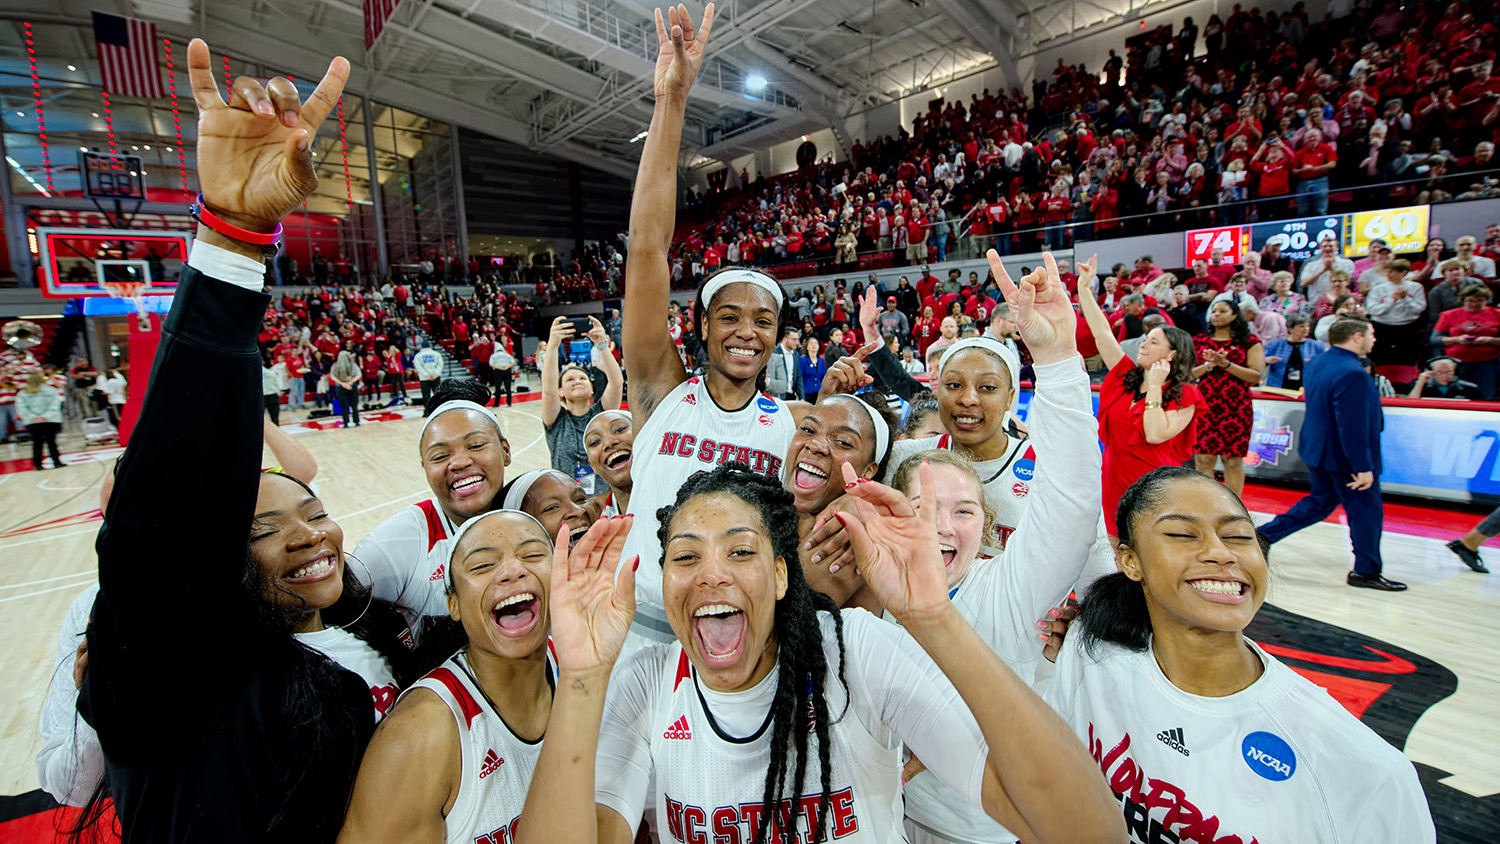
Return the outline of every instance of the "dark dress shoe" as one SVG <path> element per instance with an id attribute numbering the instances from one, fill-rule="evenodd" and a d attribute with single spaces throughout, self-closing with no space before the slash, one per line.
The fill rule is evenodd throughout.
<path id="1" fill-rule="evenodd" d="M 1476 551 L 1470 549 L 1457 539 L 1446 543 L 1446 547 L 1456 555 L 1468 566 L 1474 571 L 1480 573 L 1489 573 L 1489 571 Z"/>
<path id="2" fill-rule="evenodd" d="M 1354 572 L 1350 572 L 1347 577 L 1348 586 L 1373 589 L 1384 591 L 1403 591 L 1408 588 L 1407 584 L 1387 579 L 1380 575 L 1368 576 Z"/>

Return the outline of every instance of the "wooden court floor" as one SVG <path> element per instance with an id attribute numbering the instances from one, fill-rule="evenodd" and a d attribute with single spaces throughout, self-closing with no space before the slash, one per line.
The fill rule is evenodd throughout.
<path id="1" fill-rule="evenodd" d="M 1500 841 L 1500 576 L 1470 573 L 1438 540 L 1387 531 L 1383 543 L 1387 576 L 1411 583 L 1410 591 L 1394 595 L 1344 586 L 1351 557 L 1345 528 L 1324 522 L 1275 546 L 1271 600 L 1251 634 L 1285 661 L 1325 688 L 1417 763 L 1441 828 L 1447 815 L 1453 821 L 1441 841 Z M 108 461 L 0 475 L 0 642 L 0 688 L 0 796 L 22 794 L 37 788 L 33 757 L 39 746 L 36 722 L 48 687 L 58 627 L 71 600 L 95 578 L 92 544 L 97 525 L 98 492 Z M 344 530 L 347 548 L 394 512 L 429 495 L 415 454 L 419 419 L 368 423 L 357 429 L 296 431 L 321 465 L 315 486 Z M 548 454 L 535 401 L 498 409 L 514 456 L 507 476 L 547 465 Z M 29 457 L 29 446 L 0 445 L 0 461 Z M 1483 551 L 1491 566 L 1500 572 L 1500 552 L 1488 547 Z"/>

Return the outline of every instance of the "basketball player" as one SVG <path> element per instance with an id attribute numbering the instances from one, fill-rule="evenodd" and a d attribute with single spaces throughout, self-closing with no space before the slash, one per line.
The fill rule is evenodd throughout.
<path id="1" fill-rule="evenodd" d="M 286 475 L 259 471 L 262 447 L 257 336 L 267 305 L 263 249 L 231 234 L 273 231 L 318 185 L 308 145 L 341 93 L 350 65 L 337 57 L 305 106 L 288 79 L 237 79 L 228 106 L 215 87 L 207 44 L 195 38 L 187 48 L 190 80 L 199 111 L 197 156 L 207 222 L 200 223 L 163 335 L 142 414 L 119 466 L 115 489 L 96 545 L 101 581 L 88 632 L 89 664 L 80 689 L 79 713 L 98 732 L 123 842 L 328 840 L 338 831 L 356 766 L 376 723 L 370 680 L 297 641 L 296 635 L 341 625 L 394 666 L 404 648 L 390 624 L 404 624 L 395 612 L 351 594 L 340 532 L 310 489 Z M 212 478 L 211 490 L 162 468 L 190 454 L 195 477 Z M 163 541 L 186 562 L 162 567 Z"/>
<path id="2" fill-rule="evenodd" d="M 443 380 L 432 391 L 425 422 L 419 437 L 419 458 L 433 497 L 406 507 L 370 531 L 357 543 L 352 556 L 368 569 L 374 595 L 405 607 L 413 621 L 447 615 L 443 568 L 446 554 L 430 561 L 429 556 L 440 541 L 455 535 L 465 520 L 497 508 L 505 482 L 505 468 L 510 464 L 510 446 L 493 411 L 487 408 L 490 392 L 476 381 Z"/>
<path id="3" fill-rule="evenodd" d="M 803 540 L 811 534 L 816 522 L 829 506 L 844 496 L 844 487 L 835 481 L 842 463 L 850 463 L 859 477 L 872 478 L 881 474 L 890 451 L 894 417 L 888 407 L 873 405 L 862 396 L 838 395 L 821 399 L 799 423 L 785 460 L 785 488 L 792 493 L 798 514 L 798 535 Z M 853 552 L 845 540 L 840 550 L 820 549 L 814 553 L 829 553 L 828 561 L 822 565 L 808 565 L 803 571 L 811 588 L 828 596 L 839 607 L 857 606 L 879 614 L 879 605 L 853 568 Z"/>
<path id="4" fill-rule="evenodd" d="M 1089 590 L 1060 655 L 1046 698 L 1089 749 L 1117 794 L 1133 841 L 1200 840 L 1211 834 L 1214 841 L 1383 842 L 1433 844 L 1436 832 L 1413 764 L 1317 686 L 1285 666 L 1243 635 L 1270 587 L 1266 549 L 1246 508 L 1230 489 L 1190 469 L 1173 466 L 1154 469 L 1128 488 L 1117 505 L 1120 571 L 1101 579 Z"/>
<path id="5" fill-rule="evenodd" d="M 443 626 L 457 627 L 462 649 L 404 693 L 390 717 L 378 729 L 364 757 L 340 841 L 401 844 L 512 842 L 550 715 L 556 672 L 548 656 L 550 624 L 548 609 L 553 566 L 567 567 L 567 557 L 555 560 L 552 540 L 536 519 L 514 510 L 498 510 L 467 521 L 455 541 L 445 580 L 450 615 Z M 614 550 L 617 555 L 629 520 L 612 520 L 572 550 L 587 556 L 606 537 L 619 534 Z"/>
<path id="6" fill-rule="evenodd" d="M 676 642 L 640 649 L 620 665 L 606 699 L 612 665 L 625 643 L 633 601 L 628 564 L 615 573 L 569 560 L 566 589 L 554 582 L 552 616 L 560 675 L 550 727 L 518 830 L 521 842 L 629 842 L 647 803 L 654 806 L 658 827 L 677 840 L 892 842 L 902 841 L 899 746 L 905 742 L 945 783 L 1031 842 L 1119 842 L 1124 836 L 1117 805 L 1080 744 L 1059 736 L 1060 721 L 991 651 L 951 606 L 938 545 L 933 474 L 924 469 L 920 517 L 900 494 L 858 476 L 846 462 L 841 473 L 857 503 L 858 517 L 839 516 L 854 543 L 858 569 L 887 611 L 905 625 L 905 633 L 859 610 L 839 611 L 803 580 L 796 537 L 796 508 L 788 491 L 769 479 L 733 463 L 689 478 L 661 520 L 663 593 Z M 1065 288 L 1050 274 L 1023 279 L 1019 323 L 1035 357 L 1043 401 L 1055 390 L 1061 405 L 1088 407 L 1088 388 L 1074 344 L 1076 324 Z M 1057 556 L 1082 557 L 1093 535 L 1046 522 L 1069 513 L 1091 526 L 1100 502 L 1097 473 L 1059 471 L 1037 483 L 1038 498 L 1013 539 L 1009 565 L 1046 565 Z M 693 32 L 685 8 L 671 9 L 673 46 L 680 55 Z M 1076 452 L 1097 450 L 1090 426 L 1085 440 L 1063 443 Z"/>
<path id="7" fill-rule="evenodd" d="M 524 473 L 505 487 L 502 500 L 504 509 L 521 511 L 533 516 L 541 523 L 550 536 L 555 536 L 560 531 L 566 532 L 575 545 L 598 517 L 586 492 L 577 480 L 555 469 L 543 469 Z"/>
<path id="8" fill-rule="evenodd" d="M 627 512 L 633 485 L 630 472 L 633 462 L 634 429 L 630 410 L 610 410 L 596 415 L 589 423 L 584 432 L 584 444 L 589 463 L 595 474 L 607 484 L 609 491 L 593 498 L 602 518 L 607 518 Z"/>
<path id="9" fill-rule="evenodd" d="M 686 331 L 696 337 L 707 361 L 703 374 L 691 377 L 660 315 L 668 312 L 671 273 L 668 255 L 675 223 L 677 160 L 688 93 L 703 58 L 713 16 L 706 12 L 703 31 L 675 48 L 665 28 L 658 27 L 659 54 L 654 79 L 656 106 L 643 151 L 631 207 L 630 226 L 631 261 L 627 262 L 623 338 L 626 369 L 631 375 L 631 407 L 641 448 L 633 459 L 632 476 L 636 479 L 628 509 L 636 518 L 625 556 L 659 557 L 657 510 L 670 502 L 686 478 L 730 461 L 744 462 L 755 471 L 777 478 L 797 422 L 809 406 L 803 403 L 790 404 L 763 392 L 766 367 L 782 331 L 795 315 L 779 282 L 762 272 L 728 267 L 707 277 L 695 298 Z M 635 644 L 673 638 L 663 607 L 659 570 L 648 565 L 638 581 L 640 599 L 635 621 Z"/>

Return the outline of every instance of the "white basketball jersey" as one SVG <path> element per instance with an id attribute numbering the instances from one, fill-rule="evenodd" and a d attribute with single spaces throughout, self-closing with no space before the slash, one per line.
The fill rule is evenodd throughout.
<path id="1" fill-rule="evenodd" d="M 1184 692 L 1165 677 L 1150 649 L 1138 652 L 1101 642 L 1092 657 L 1080 647 L 1080 636 L 1067 637 L 1046 700 L 1085 743 L 1120 803 L 1132 843 L 1174 841 L 1228 844 L 1392 842 L 1430 844 L 1436 837 L 1427 802 L 1414 768 L 1404 755 L 1343 709 L 1329 694 L 1252 644 L 1265 672 L 1249 687 L 1228 697 L 1201 697 Z"/>
<path id="2" fill-rule="evenodd" d="M 632 631 L 653 641 L 666 642 L 674 638 L 662 608 L 660 546 L 657 535 L 657 509 L 674 503 L 679 488 L 692 476 L 733 460 L 747 464 L 753 470 L 777 479 L 796 427 L 793 415 L 785 403 L 761 392 L 742 408 L 727 411 L 714 403 L 701 377 L 694 376 L 676 387 L 665 397 L 636 434 L 631 472 L 633 487 L 628 513 L 636 517 L 621 558 L 624 562 L 639 554 L 641 563 L 636 573 L 637 609 Z"/>
<path id="3" fill-rule="evenodd" d="M 388 713 L 397 699 L 400 690 L 387 660 L 369 644 L 346 630 L 336 627 L 327 627 L 322 631 L 294 634 L 298 641 L 322 653 L 341 667 L 359 675 L 370 689 L 377 724 Z"/>
<path id="4" fill-rule="evenodd" d="M 395 603 L 405 611 L 416 628 L 424 617 L 446 617 L 448 613 L 444 588 L 447 556 L 434 560 L 430 554 L 440 542 L 456 534 L 457 527 L 433 500 L 429 499 L 404 508 L 366 534 L 355 547 L 350 564 L 361 579 L 368 576 L 374 597 Z"/>
<path id="5" fill-rule="evenodd" d="M 543 742 L 526 740 L 513 733 L 479 687 L 461 652 L 415 683 L 411 688 L 425 688 L 439 696 L 448 705 L 456 720 L 460 736 L 462 774 L 457 798 L 445 819 L 447 844 L 511 844 Z M 549 641 L 548 678 L 555 682 L 555 669 Z"/>
<path id="6" fill-rule="evenodd" d="M 763 815 L 764 774 L 770 767 L 770 723 L 749 736 L 732 736 L 716 722 L 708 708 L 682 646 L 672 645 L 668 664 L 675 659 L 676 671 L 663 673 L 657 698 L 660 728 L 653 730 L 650 747 L 656 775 L 654 802 L 658 831 L 663 841 L 693 842 L 706 840 L 753 842 L 760 827 L 768 821 Z M 901 760 L 898 749 L 881 745 L 862 729 L 845 729 L 843 723 L 832 726 L 832 786 L 825 841 L 900 841 L 891 834 L 900 829 L 901 801 L 898 785 Z M 817 736 L 808 731 L 808 770 L 800 801 L 787 801 L 779 808 L 778 829 L 794 820 L 805 841 L 817 818 L 820 777 Z M 828 702 L 836 714 L 844 709 L 844 694 L 836 681 L 827 685 Z M 763 681 L 774 687 L 777 679 L 774 673 Z"/>
<path id="7" fill-rule="evenodd" d="M 1036 457 L 1029 440 L 1011 436 L 1006 452 L 994 460 L 976 461 L 972 464 L 984 486 L 986 502 L 995 514 L 994 533 L 984 541 L 987 546 L 1002 550 L 1010 535 L 1020 523 L 1035 475 Z M 914 455 L 929 450 L 949 450 L 953 448 L 952 437 L 946 434 L 939 437 L 916 440 L 898 441 L 892 444 L 892 455 L 884 481 L 889 482 L 903 461 Z"/>

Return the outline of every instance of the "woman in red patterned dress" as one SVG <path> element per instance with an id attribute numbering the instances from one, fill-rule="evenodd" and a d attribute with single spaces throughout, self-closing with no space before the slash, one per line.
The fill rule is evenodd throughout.
<path id="1" fill-rule="evenodd" d="M 1253 411 L 1250 386 L 1259 382 L 1265 369 L 1264 348 L 1260 339 L 1252 335 L 1248 324 L 1230 298 L 1221 296 L 1213 301 L 1208 314 L 1210 326 L 1208 334 L 1195 338 L 1196 367 L 1192 370 L 1207 406 L 1197 426 L 1198 436 L 1195 460 L 1197 471 L 1212 476 L 1217 463 L 1222 459 L 1226 485 L 1240 496 L 1244 485 L 1244 457 L 1247 453 L 1253 421 Z"/>

